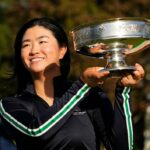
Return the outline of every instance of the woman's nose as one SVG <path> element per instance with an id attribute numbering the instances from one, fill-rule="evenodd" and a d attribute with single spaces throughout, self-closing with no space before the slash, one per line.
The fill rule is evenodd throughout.
<path id="1" fill-rule="evenodd" d="M 37 44 L 33 44 L 30 52 L 32 55 L 35 54 L 39 53 L 39 48 Z"/>

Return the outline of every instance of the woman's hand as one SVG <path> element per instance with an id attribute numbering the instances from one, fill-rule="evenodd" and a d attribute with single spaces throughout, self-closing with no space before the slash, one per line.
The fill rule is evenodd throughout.
<path id="1" fill-rule="evenodd" d="M 135 85 L 139 84 L 140 81 L 144 78 L 145 74 L 145 72 L 143 68 L 140 64 L 135 64 L 135 72 L 134 70 L 132 74 L 130 74 L 128 73 L 124 75 L 123 76 L 120 80 L 119 84 L 123 86 L 137 86 Z"/>
<path id="2" fill-rule="evenodd" d="M 104 68 L 98 67 L 90 67 L 92 68 L 87 68 L 82 74 L 80 78 L 81 78 L 82 81 L 86 83 L 90 86 L 93 87 L 102 85 L 106 79 L 109 74 L 109 71 L 99 71 Z"/>

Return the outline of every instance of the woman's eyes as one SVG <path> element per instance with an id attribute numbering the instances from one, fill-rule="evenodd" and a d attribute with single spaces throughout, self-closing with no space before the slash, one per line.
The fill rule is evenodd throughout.
<path id="1" fill-rule="evenodd" d="M 49 43 L 46 41 L 39 41 L 40 44 Z"/>
<path id="2" fill-rule="evenodd" d="M 25 48 L 31 46 L 31 43 L 24 43 L 23 45 L 22 43 L 22 48 Z M 38 42 L 40 45 L 45 43 L 49 43 L 47 42 L 49 41 L 43 40 Z"/>
<path id="3" fill-rule="evenodd" d="M 23 44 L 22 47 L 23 48 L 30 46 L 30 44 Z"/>

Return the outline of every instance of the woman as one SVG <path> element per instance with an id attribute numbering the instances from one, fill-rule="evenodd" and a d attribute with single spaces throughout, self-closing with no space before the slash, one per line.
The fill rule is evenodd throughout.
<path id="1" fill-rule="evenodd" d="M 18 80 L 18 94 L 13 97 L 4 98 L 1 102 L 0 107 L 0 111 L 3 127 L 16 143 L 17 149 L 20 150 L 28 150 L 32 149 L 41 150 L 99 150 L 100 146 L 100 142 L 103 142 L 107 150 L 115 149 L 116 150 L 131 150 L 133 145 L 132 124 L 129 101 L 130 88 L 125 86 L 137 85 L 144 75 L 144 69 L 138 64 L 135 65 L 136 69 L 132 75 L 128 74 L 121 78 L 116 87 L 116 103 L 114 109 L 106 95 L 98 86 L 104 83 L 105 77 L 106 79 L 110 72 L 97 72 L 101 67 L 94 67 L 86 69 L 78 80 L 71 84 L 67 79 L 67 76 L 69 72 L 70 64 L 70 55 L 67 37 L 63 29 L 53 20 L 46 18 L 37 18 L 29 21 L 20 29 L 17 35 L 15 43 L 15 60 L 16 62 L 15 73 Z"/>

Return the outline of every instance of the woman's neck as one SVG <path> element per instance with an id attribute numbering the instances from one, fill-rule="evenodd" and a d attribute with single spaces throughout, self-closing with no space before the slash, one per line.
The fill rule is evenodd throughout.
<path id="1" fill-rule="evenodd" d="M 54 87 L 53 80 L 55 77 L 61 75 L 59 74 L 58 74 L 54 76 L 50 76 L 50 75 L 46 77 L 45 76 L 41 76 L 41 77 L 35 79 L 34 82 L 34 87 L 37 95 L 39 96 L 49 104 L 47 105 L 51 105 L 49 106 L 53 105 L 54 99 Z"/>
<path id="2" fill-rule="evenodd" d="M 46 81 L 36 80 L 34 83 L 35 90 L 37 95 L 39 96 L 51 106 L 52 104 L 53 106 L 54 98 L 54 90 L 53 81 L 51 80 L 52 81 L 48 81 L 44 80 Z"/>

